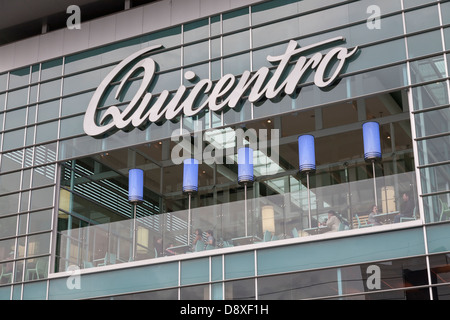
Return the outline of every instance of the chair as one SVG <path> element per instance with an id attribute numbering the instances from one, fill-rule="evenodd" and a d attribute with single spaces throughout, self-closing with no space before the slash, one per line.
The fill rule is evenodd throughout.
<path id="1" fill-rule="evenodd" d="M 215 248 L 215 246 L 209 244 L 207 245 L 206 246 L 206 250 L 216 249 Z"/>
<path id="2" fill-rule="evenodd" d="M 292 230 L 292 234 L 294 238 L 296 237 L 300 237 L 299 236 L 298 230 L 294 227 Z"/>
<path id="3" fill-rule="evenodd" d="M 26 275 L 26 280 L 30 280 L 30 275 L 33 276 L 32 279 L 33 280 L 35 275 L 37 280 L 44 277 L 47 271 L 48 261 L 47 257 L 43 259 L 41 258 L 42 259 L 37 259 L 36 263 L 34 267 L 35 268 L 27 268 Z"/>
<path id="4" fill-rule="evenodd" d="M 417 208 L 415 207 L 414 206 L 413 213 L 412 217 L 400 217 L 400 222 L 411 221 L 417 220 L 416 219 L 417 216 L 416 213 Z"/>
<path id="5" fill-rule="evenodd" d="M 272 235 L 270 231 L 266 230 L 264 234 L 263 241 L 263 242 L 267 242 L 271 240 L 272 239 Z"/>
<path id="6" fill-rule="evenodd" d="M 450 208 L 449 208 L 447 203 L 445 203 L 440 199 L 439 198 L 440 208 L 440 219 L 439 221 L 449 220 L 450 218 Z"/>
<path id="7" fill-rule="evenodd" d="M 108 264 L 115 264 L 116 262 L 116 254 L 106 252 L 104 259 L 102 259 L 100 260 L 104 262 L 101 262 L 96 265 L 98 266 L 106 266 Z"/>
<path id="8" fill-rule="evenodd" d="M 205 247 L 205 245 L 203 241 L 199 240 L 199 242 L 198 240 L 195 246 L 195 252 L 204 251 Z"/>
<path id="9" fill-rule="evenodd" d="M 224 249 L 226 247 L 233 247 L 234 245 L 229 241 L 223 241 L 223 245 Z"/>
<path id="10" fill-rule="evenodd" d="M 365 216 L 364 219 L 360 218 L 357 214 L 355 214 L 356 220 L 357 218 L 358 228 L 370 227 L 374 225 L 372 224 L 368 224 L 367 222 L 368 216 Z"/>
<path id="11" fill-rule="evenodd" d="M 85 269 L 89 268 L 93 268 L 94 266 L 94 264 L 92 262 L 88 261 L 83 261 L 83 268 Z"/>
<path id="12" fill-rule="evenodd" d="M 2 264 L 1 266 L 0 283 L 3 283 L 3 278 L 9 278 L 9 282 L 5 282 L 7 283 L 11 283 L 12 281 L 13 275 L 12 270 L 9 272 L 5 272 L 5 264 Z"/>

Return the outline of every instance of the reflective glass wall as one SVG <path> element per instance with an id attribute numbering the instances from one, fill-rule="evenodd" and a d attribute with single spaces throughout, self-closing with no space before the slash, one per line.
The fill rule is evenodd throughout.
<path id="1" fill-rule="evenodd" d="M 293 137 L 299 132 L 312 132 L 316 135 L 318 168 L 311 180 L 311 190 L 367 180 L 367 189 L 372 178 L 369 167 L 360 162 L 361 154 L 348 154 L 346 148 L 340 148 L 332 140 L 346 141 L 361 152 L 360 127 L 364 120 L 375 119 L 380 121 L 383 137 L 383 163 L 376 166 L 376 177 L 386 177 L 409 172 L 414 175 L 411 187 L 425 223 L 438 224 L 447 220 L 449 215 L 449 103 L 448 58 L 450 6 L 448 1 L 383 0 L 361 1 L 274 0 L 257 5 L 168 28 L 154 33 L 48 61 L 44 61 L 0 74 L 0 259 L 4 276 L 0 279 L 3 290 L 13 283 L 18 284 L 10 295 L 17 298 L 26 295 L 26 282 L 39 280 L 54 271 L 50 258 L 56 250 L 56 233 L 97 224 L 126 220 L 130 217 L 129 206 L 118 197 L 106 199 L 107 194 L 123 194 L 126 184 L 126 172 L 117 172 L 115 185 L 101 186 L 94 192 L 102 195 L 96 199 L 78 195 L 72 176 L 87 175 L 104 170 L 105 177 L 114 168 L 127 169 L 130 163 L 144 165 L 147 172 L 154 172 L 146 182 L 150 197 L 142 207 L 153 214 L 184 211 L 187 200 L 171 177 L 181 177 L 181 167 L 164 162 L 171 147 L 169 137 L 175 129 L 197 130 L 237 128 L 244 123 L 255 129 L 280 129 L 280 152 L 286 156 L 282 173 L 274 173 L 271 164 L 259 167 L 257 181 L 248 190 L 249 201 L 304 191 L 305 177 L 296 177 L 296 144 Z M 129 132 L 118 132 L 102 139 L 85 136 L 82 124 L 86 108 L 96 88 L 109 71 L 123 59 L 144 47 L 160 44 L 164 47 L 152 56 L 158 65 L 153 91 L 157 96 L 164 88 L 173 92 L 181 85 L 194 86 L 184 78 L 185 71 L 194 71 L 200 79 L 209 78 L 216 81 L 229 72 L 239 76 L 245 70 L 254 71 L 263 66 L 274 68 L 266 60 L 267 55 L 281 55 L 292 38 L 304 46 L 337 36 L 346 37 L 345 47 L 359 46 L 358 54 L 342 72 L 342 79 L 328 92 L 314 86 L 310 78 L 299 84 L 297 95 L 255 104 L 246 102 L 230 110 L 203 113 L 193 118 L 180 117 L 160 125 L 152 125 Z M 243 188 L 235 183 L 236 168 L 231 165 L 224 172 L 206 165 L 201 168 L 200 186 L 222 185 L 217 191 L 201 190 L 192 203 L 194 209 L 244 200 Z M 354 212 L 343 205 L 350 201 L 349 192 L 339 190 L 340 195 L 327 205 L 352 220 Z M 112 95 L 105 100 L 103 110 L 114 103 L 125 106 L 132 98 L 141 78 L 132 78 L 127 92 L 118 103 Z M 96 160 L 116 154 L 116 162 L 127 161 L 125 165 Z M 322 214 L 325 208 L 319 199 L 312 202 L 312 208 Z M 93 203 L 121 203 L 118 207 L 99 205 Z M 151 162 L 138 155 L 151 153 Z M 396 142 L 388 144 L 388 136 Z M 58 168 L 61 163 L 61 178 Z"/>
<path id="2" fill-rule="evenodd" d="M 420 219 L 408 105 L 403 91 L 396 91 L 347 103 L 341 103 L 245 123 L 245 131 L 240 127 L 228 127 L 195 133 L 186 140 L 180 137 L 99 154 L 94 157 L 71 160 L 62 165 L 59 205 L 58 270 L 65 271 L 71 264 L 83 268 L 245 245 L 292 238 L 320 235 L 325 236 L 335 232 L 414 221 Z M 238 167 L 237 154 L 241 138 L 250 146 L 252 137 L 258 138 L 252 157 L 254 181 L 246 186 L 238 183 Z M 369 120 L 377 122 L 380 128 L 381 159 L 373 163 L 365 160 L 362 125 Z M 307 174 L 299 172 L 299 147 L 297 137 L 307 133 L 315 136 L 316 171 Z M 184 167 L 177 163 L 184 155 L 200 156 L 198 172 L 198 191 L 190 195 L 182 192 Z M 133 226 L 134 208 L 128 200 L 128 171 L 135 168 L 142 169 L 144 173 L 144 201 L 136 206 L 137 226 Z M 133 244 L 133 228 L 136 232 Z"/>

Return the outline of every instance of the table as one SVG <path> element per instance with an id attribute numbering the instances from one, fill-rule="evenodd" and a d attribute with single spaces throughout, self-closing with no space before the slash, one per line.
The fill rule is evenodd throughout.
<path id="1" fill-rule="evenodd" d="M 383 213 L 375 215 L 374 216 L 376 220 L 382 224 L 389 224 L 393 223 L 394 219 L 397 214 L 399 214 L 399 211 L 395 211 L 393 212 Z"/>
<path id="2" fill-rule="evenodd" d="M 324 226 L 318 226 L 320 227 L 315 227 L 304 229 L 302 230 L 305 232 L 309 234 L 310 235 L 322 234 L 323 233 L 330 230 L 328 227 Z"/>
<path id="3" fill-rule="evenodd" d="M 232 241 L 234 245 L 240 245 L 251 244 L 253 243 L 262 241 L 263 240 L 256 236 L 245 236 L 243 237 L 233 238 Z"/>
<path id="4" fill-rule="evenodd" d="M 181 246 L 168 247 L 165 251 L 166 255 L 168 252 L 168 254 L 172 253 L 177 254 L 183 254 L 189 251 L 190 250 L 190 246 L 188 245 L 179 245 Z"/>

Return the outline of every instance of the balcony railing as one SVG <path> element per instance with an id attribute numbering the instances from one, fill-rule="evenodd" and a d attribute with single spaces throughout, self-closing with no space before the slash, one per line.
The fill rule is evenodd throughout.
<path id="1" fill-rule="evenodd" d="M 248 199 L 246 207 L 244 201 L 239 201 L 148 216 L 141 218 L 68 230 L 60 232 L 59 251 L 59 271 L 65 271 L 70 265 L 76 265 L 83 269 L 140 260 L 156 258 L 173 255 L 187 254 L 198 251 L 231 247 L 298 237 L 306 237 L 325 233 L 338 232 L 344 236 L 347 229 L 375 227 L 381 225 L 414 220 L 419 216 L 414 172 L 389 176 L 309 189 L 302 185 L 297 191 L 265 197 Z M 400 217 L 399 213 L 404 205 L 403 192 L 409 192 L 412 205 L 411 211 L 406 216 Z M 379 212 L 373 216 L 369 215 L 376 203 Z M 335 227 L 330 226 L 330 221 L 338 221 Z M 328 214 L 332 209 L 336 213 L 334 217 Z"/>

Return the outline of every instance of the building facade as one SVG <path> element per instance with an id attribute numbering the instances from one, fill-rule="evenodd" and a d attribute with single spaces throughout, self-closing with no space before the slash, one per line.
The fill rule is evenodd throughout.
<path id="1" fill-rule="evenodd" d="M 365 1 L 295 0 L 243 1 L 161 0 L 133 6 L 126 0 L 124 10 L 82 23 L 76 28 L 62 28 L 0 46 L 0 298 L 5 299 L 164 299 L 169 300 L 290 299 L 446 300 L 450 291 L 450 132 L 448 47 L 450 43 L 450 1 L 380 0 Z M 129 169 L 143 170 L 143 199 L 137 203 L 129 202 Z M 183 192 L 186 157 L 198 159 L 197 192 Z M 239 148 L 252 148 L 252 175 L 247 183 L 240 183 Z M 368 156 L 363 127 L 367 123 L 376 124 L 375 140 L 380 148 L 377 156 Z M 302 170 L 302 136 L 312 137 L 308 170 Z"/>

